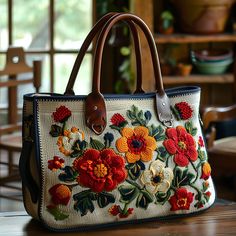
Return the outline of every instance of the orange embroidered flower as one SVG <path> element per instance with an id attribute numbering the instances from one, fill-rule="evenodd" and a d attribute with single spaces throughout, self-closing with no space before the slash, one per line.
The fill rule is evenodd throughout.
<path id="1" fill-rule="evenodd" d="M 64 130 L 63 136 L 59 136 L 57 142 L 58 148 L 59 146 L 59 151 L 65 155 L 65 156 L 69 156 L 73 151 L 72 148 L 76 141 L 81 140 L 79 141 L 83 141 L 84 139 L 84 133 L 77 128 L 76 127 L 72 127 L 71 130 Z"/>
<path id="2" fill-rule="evenodd" d="M 49 189 L 49 192 L 52 196 L 52 200 L 55 205 L 61 204 L 66 205 L 67 205 L 71 197 L 71 190 L 68 186 L 61 184 L 57 184 L 55 185 Z"/>
<path id="3" fill-rule="evenodd" d="M 48 168 L 53 171 L 57 171 L 55 170 L 62 168 L 64 165 L 64 159 L 61 158 L 57 156 L 55 156 L 54 155 L 53 160 L 48 160 Z"/>
<path id="4" fill-rule="evenodd" d="M 206 163 L 203 163 L 202 168 L 202 173 L 201 178 L 205 180 L 206 180 L 210 177 L 211 173 L 211 167 L 209 163 L 208 162 L 204 162 Z"/>
<path id="5" fill-rule="evenodd" d="M 127 176 L 127 172 L 125 168 L 125 163 L 124 158 L 117 154 L 111 149 L 105 149 L 101 151 L 94 149 L 88 149 L 81 157 L 74 160 L 73 165 L 74 168 L 79 174 L 77 181 L 82 186 L 90 188 L 93 192 L 111 191 L 116 188 L 118 184 L 119 184 L 125 180 Z"/>
<path id="6" fill-rule="evenodd" d="M 153 151 L 157 148 L 157 144 L 155 139 L 153 137 L 149 136 L 149 131 L 146 127 L 140 126 L 138 126 L 133 129 L 128 127 L 123 128 L 121 131 L 122 137 L 117 140 L 116 142 L 116 146 L 119 152 L 124 153 L 125 153 L 127 161 L 130 163 L 135 163 L 135 162 L 140 160 L 140 158 L 143 162 L 147 162 L 151 160 L 153 155 Z"/>

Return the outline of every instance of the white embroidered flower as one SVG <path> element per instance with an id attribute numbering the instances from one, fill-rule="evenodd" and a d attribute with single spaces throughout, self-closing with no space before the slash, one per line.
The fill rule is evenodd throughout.
<path id="1" fill-rule="evenodd" d="M 80 131 L 75 127 L 72 127 L 71 130 L 64 130 L 64 136 L 60 136 L 58 139 L 57 143 L 59 147 L 60 153 L 61 151 L 64 155 L 69 156 L 72 152 L 72 148 L 76 141 L 81 140 L 79 141 L 83 141 L 84 139 L 84 133 Z"/>
<path id="2" fill-rule="evenodd" d="M 145 170 L 142 175 L 141 178 L 141 182 L 144 184 L 147 191 L 154 194 L 158 192 L 166 193 L 170 187 L 172 181 L 174 176 L 173 177 L 173 173 L 172 169 L 168 168 L 165 168 L 165 164 L 159 160 L 156 160 L 151 163 L 149 170 Z"/>

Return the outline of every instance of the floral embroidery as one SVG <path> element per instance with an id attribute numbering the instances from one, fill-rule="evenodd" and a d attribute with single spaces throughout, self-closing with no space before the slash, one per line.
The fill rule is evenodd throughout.
<path id="1" fill-rule="evenodd" d="M 149 131 L 146 127 L 140 126 L 138 126 L 134 128 L 134 129 L 126 127 L 121 130 L 121 133 L 122 137 L 117 140 L 116 143 L 117 148 L 119 152 L 124 153 L 125 153 L 126 158 L 129 163 L 135 163 L 135 162 L 140 160 L 140 159 L 145 162 L 147 162 L 151 160 L 153 156 L 153 151 L 157 148 L 157 144 L 155 139 L 153 137 L 149 136 Z"/>
<path id="2" fill-rule="evenodd" d="M 191 118 L 193 114 L 193 111 L 189 104 L 186 102 L 178 102 L 180 103 L 176 103 L 173 109 L 174 110 L 174 114 L 176 115 L 177 120 L 187 120 Z"/>
<path id="3" fill-rule="evenodd" d="M 71 111 L 66 107 L 65 106 L 61 106 L 55 110 L 57 111 L 52 113 L 54 114 L 52 115 L 55 122 L 58 122 L 63 123 L 68 120 L 68 119 L 71 115 Z"/>
<path id="4" fill-rule="evenodd" d="M 182 187 L 176 190 L 174 195 L 170 197 L 169 202 L 171 205 L 171 211 L 182 210 L 189 210 L 190 206 L 190 205 L 193 201 L 193 196 L 195 195 L 191 192 L 188 192 L 187 189 Z"/>
<path id="5" fill-rule="evenodd" d="M 88 149 L 84 154 L 84 155 L 79 158 L 75 159 L 73 163 L 74 168 L 80 173 L 76 181 L 83 186 L 90 188 L 93 192 L 111 191 L 117 187 L 117 185 L 124 181 L 127 177 L 127 173 L 125 169 L 125 162 L 123 158 L 117 154 L 111 149 L 107 149 L 100 151 L 93 149 Z"/>
<path id="6" fill-rule="evenodd" d="M 58 139 L 57 144 L 59 148 L 59 151 L 65 155 L 65 156 L 69 156 L 71 155 L 73 151 L 72 147 L 74 146 L 75 142 L 79 140 L 79 141 L 83 141 L 84 139 L 84 133 L 80 131 L 79 130 L 78 128 L 74 127 L 72 127 L 71 130 L 64 130 L 63 136 L 59 136 Z"/>
<path id="7" fill-rule="evenodd" d="M 169 154 L 174 155 L 174 162 L 178 165 L 182 167 L 184 167 L 188 165 L 190 160 L 191 161 L 196 161 L 198 156 L 198 153 L 197 153 L 195 141 L 192 136 L 188 133 L 187 132 L 185 128 L 181 126 L 176 127 L 178 128 L 169 128 L 166 130 L 166 134 L 168 138 L 168 139 L 163 142 L 163 144 Z"/>
<path id="8" fill-rule="evenodd" d="M 118 215 L 120 219 L 121 218 L 126 218 L 131 214 L 132 214 L 134 209 L 133 208 L 129 208 L 126 210 L 125 211 L 121 209 L 122 208 L 118 205 L 114 205 L 110 208 L 108 209 L 110 210 L 108 210 L 111 215 L 116 216 Z"/>
<path id="9" fill-rule="evenodd" d="M 121 114 L 117 113 L 113 115 L 111 119 L 111 121 L 112 125 L 116 126 L 121 127 L 127 122 L 123 116 Z"/>
<path id="10" fill-rule="evenodd" d="M 204 141 L 202 137 L 200 136 L 199 135 L 198 144 L 200 147 L 204 147 Z"/>
<path id="11" fill-rule="evenodd" d="M 157 161 L 152 162 L 149 169 L 144 171 L 141 177 L 141 180 L 148 192 L 155 194 L 157 192 L 161 192 L 166 193 L 170 187 L 173 179 L 173 173 L 172 169 L 168 168 L 164 168 L 164 163 L 159 160 L 155 160 Z"/>
<path id="12" fill-rule="evenodd" d="M 49 189 L 49 193 L 51 194 L 52 198 L 52 202 L 56 205 L 60 204 L 65 205 L 67 205 L 71 197 L 71 190 L 68 186 L 61 184 L 57 184 L 55 185 Z"/>
<path id="13" fill-rule="evenodd" d="M 206 180 L 210 177 L 211 173 L 211 167 L 209 163 L 208 162 L 204 162 L 206 163 L 203 163 L 202 168 L 202 173 L 201 178 L 205 180 Z"/>
<path id="14" fill-rule="evenodd" d="M 192 202 L 194 201 L 194 207 L 198 209 L 203 207 L 209 200 L 212 193 L 209 190 L 209 184 L 207 180 L 211 174 L 211 169 L 207 159 L 203 138 L 197 135 L 198 128 L 194 126 L 192 120 L 193 110 L 187 102 L 175 103 L 173 110 L 178 119 L 185 120 L 184 125 L 166 129 L 162 124 L 152 124 L 151 120 L 156 117 L 149 111 L 144 111 L 133 105 L 124 116 L 118 113 L 113 114 L 110 120 L 112 130 L 97 138 L 85 138 L 84 132 L 75 127 L 66 127 L 67 121 L 72 114 L 66 106 L 59 106 L 52 115 L 53 121 L 59 123 L 51 125 L 50 136 L 56 138 L 59 150 L 64 156 L 69 158 L 63 159 L 55 153 L 52 159 L 47 161 L 49 170 L 59 172 L 58 177 L 60 182 L 50 188 L 51 201 L 46 210 L 53 215 L 56 221 L 66 219 L 69 215 L 62 211 L 60 205 L 68 205 L 72 201 L 74 210 L 78 211 L 82 216 L 93 213 L 97 207 L 104 208 L 111 204 L 106 210 L 113 216 L 120 218 L 126 218 L 133 214 L 134 209 L 130 205 L 145 210 L 151 205 L 158 204 L 163 205 L 169 203 L 172 211 L 181 210 L 189 210 Z M 120 137 L 115 139 L 117 133 L 119 131 Z M 72 188 L 81 186 L 73 190 L 72 196 Z"/>
<path id="15" fill-rule="evenodd" d="M 62 168 L 64 165 L 64 161 L 65 163 L 64 159 L 61 158 L 57 156 L 54 156 L 53 160 L 48 160 L 48 168 L 53 171 L 55 171 Z"/>

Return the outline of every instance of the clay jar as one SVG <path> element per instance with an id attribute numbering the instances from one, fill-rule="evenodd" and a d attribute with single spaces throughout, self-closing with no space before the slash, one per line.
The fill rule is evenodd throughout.
<path id="1" fill-rule="evenodd" d="M 184 32 L 188 33 L 205 34 L 209 34 L 220 33 L 224 31 L 226 23 L 230 13 L 230 10 L 235 0 L 172 0 L 172 4 L 173 3 L 177 11 L 178 15 L 177 19 L 179 24 L 180 29 Z"/>

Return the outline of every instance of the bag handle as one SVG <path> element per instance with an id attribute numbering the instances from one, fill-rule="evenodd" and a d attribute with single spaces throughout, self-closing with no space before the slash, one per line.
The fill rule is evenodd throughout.
<path id="1" fill-rule="evenodd" d="M 97 41 L 97 45 L 95 53 L 92 88 L 92 92 L 87 96 L 86 100 L 85 109 L 85 113 L 86 125 L 93 131 L 97 134 L 101 134 L 106 127 L 106 108 L 104 98 L 100 91 L 100 81 L 101 71 L 102 55 L 106 39 L 109 32 L 114 24 L 121 20 L 128 21 L 132 21 L 138 25 L 141 29 L 145 35 L 148 42 L 152 58 L 153 65 L 157 92 L 156 95 L 156 110 L 159 120 L 166 126 L 171 127 L 173 122 L 173 118 L 170 107 L 169 99 L 166 94 L 164 90 L 161 73 L 159 60 L 155 42 L 153 38 L 152 34 L 146 24 L 138 17 L 132 14 L 128 13 L 124 13 L 115 16 L 109 20 L 103 28 L 101 32 Z"/>
<path id="2" fill-rule="evenodd" d="M 68 81 L 66 89 L 64 95 L 75 95 L 73 88 L 75 83 L 76 78 L 81 65 L 82 61 L 89 46 L 94 38 L 106 23 L 108 20 L 120 14 L 122 14 L 114 12 L 110 12 L 103 16 L 94 26 L 87 36 L 83 43 L 77 56 Z M 145 93 L 143 92 L 141 79 L 142 81 L 142 74 L 141 53 L 141 49 L 140 44 L 139 35 L 134 23 L 131 21 L 127 22 L 132 32 L 135 49 L 136 57 L 136 71 L 137 81 L 135 93 Z"/>

